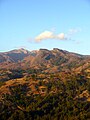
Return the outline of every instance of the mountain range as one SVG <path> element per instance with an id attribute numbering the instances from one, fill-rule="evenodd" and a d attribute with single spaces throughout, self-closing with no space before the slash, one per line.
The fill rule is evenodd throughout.
<path id="1" fill-rule="evenodd" d="M 69 51 L 59 49 L 57 48 L 53 48 L 53 50 L 43 49 L 31 51 L 26 50 L 22 48 L 23 49 L 18 49 L 6 52 L 4 52 L 0 53 L 0 120 L 17 120 L 15 119 L 24 120 L 43 120 L 67 120 L 89 120 L 90 118 L 90 56 L 77 54 L 78 53 L 67 52 Z"/>
<path id="2" fill-rule="evenodd" d="M 90 56 L 77 54 L 78 53 L 67 52 L 69 51 L 59 49 L 57 48 L 53 48 L 53 50 L 43 49 L 36 50 L 30 51 L 29 51 L 25 49 L 21 48 L 22 49 L 18 49 L 6 52 L 1 52 L 0 55 L 0 68 L 7 69 L 29 69 L 27 68 L 34 69 L 40 69 L 45 72 L 50 72 L 67 71 L 72 71 L 70 70 L 78 71 L 90 69 Z"/>

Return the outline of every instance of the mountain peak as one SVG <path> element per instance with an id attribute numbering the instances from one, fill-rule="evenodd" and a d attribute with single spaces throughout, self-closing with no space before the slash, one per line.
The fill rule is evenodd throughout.
<path id="1" fill-rule="evenodd" d="M 19 48 L 21 49 L 15 49 L 8 52 L 11 53 L 21 53 L 28 54 L 29 52 L 29 51 L 23 48 Z"/>
<path id="2" fill-rule="evenodd" d="M 47 49 L 41 49 L 43 48 L 39 49 L 39 51 L 50 51 Z"/>
<path id="3" fill-rule="evenodd" d="M 21 49 L 18 49 L 18 51 L 23 52 L 25 54 L 27 54 L 29 51 L 23 48 L 19 48 Z"/>
<path id="4" fill-rule="evenodd" d="M 61 50 L 57 48 L 53 48 L 53 50 L 58 51 L 59 51 Z"/>

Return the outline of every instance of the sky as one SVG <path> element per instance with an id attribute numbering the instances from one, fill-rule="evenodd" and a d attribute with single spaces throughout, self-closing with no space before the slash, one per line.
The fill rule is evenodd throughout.
<path id="1" fill-rule="evenodd" d="M 0 52 L 8 51 L 14 49 L 24 48 L 30 50 L 37 50 L 41 48 L 45 48 L 50 50 L 54 48 L 57 48 L 81 54 L 90 55 L 90 1 L 88 0 L 0 0 Z"/>

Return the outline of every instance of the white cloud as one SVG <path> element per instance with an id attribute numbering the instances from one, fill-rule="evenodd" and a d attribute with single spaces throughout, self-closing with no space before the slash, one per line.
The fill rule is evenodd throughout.
<path id="1" fill-rule="evenodd" d="M 75 34 L 81 31 L 81 28 L 75 28 L 73 29 L 69 29 L 68 34 L 71 35 Z"/>
<path id="2" fill-rule="evenodd" d="M 81 29 L 79 28 L 75 29 L 69 29 L 67 33 L 66 34 L 62 32 L 63 33 L 55 34 L 55 31 L 45 31 L 41 33 L 33 39 L 36 41 L 37 42 L 41 42 L 43 40 L 49 39 L 53 39 L 57 40 L 55 39 L 60 40 L 72 40 L 72 36 L 77 33 L 81 31 Z"/>
<path id="3" fill-rule="evenodd" d="M 40 34 L 35 38 L 36 42 L 40 42 L 41 40 L 48 39 L 52 39 L 54 37 L 53 32 L 49 31 L 45 31 Z"/>
<path id="4" fill-rule="evenodd" d="M 45 31 L 41 33 L 36 37 L 35 36 L 35 41 L 38 42 L 43 41 L 41 40 L 51 39 L 55 39 L 64 40 L 65 38 L 65 34 L 63 33 L 61 33 L 57 35 L 50 31 Z"/>
<path id="5" fill-rule="evenodd" d="M 65 34 L 63 33 L 61 33 L 57 35 L 57 38 L 63 40 L 65 39 Z"/>

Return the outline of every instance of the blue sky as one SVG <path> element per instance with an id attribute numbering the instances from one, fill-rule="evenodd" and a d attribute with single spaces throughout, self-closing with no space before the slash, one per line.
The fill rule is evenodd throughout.
<path id="1" fill-rule="evenodd" d="M 90 54 L 90 4 L 89 0 L 0 0 L 0 52 L 4 51 L 8 51 L 14 49 L 21 48 L 23 47 L 29 50 L 36 50 L 41 48 L 45 48 L 50 49 L 57 48 L 66 50 L 82 54 Z"/>

